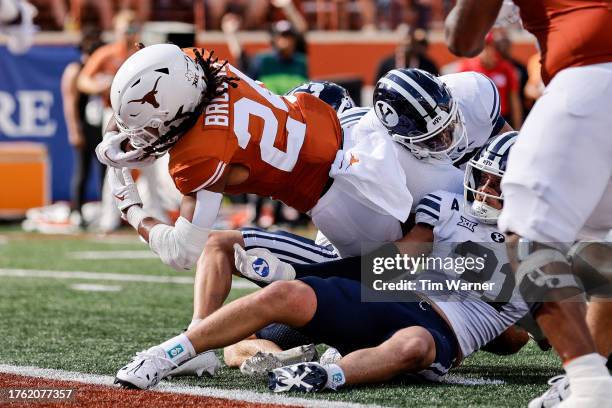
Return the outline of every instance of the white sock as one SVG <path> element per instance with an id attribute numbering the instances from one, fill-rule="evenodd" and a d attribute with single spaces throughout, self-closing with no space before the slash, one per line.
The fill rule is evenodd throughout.
<path id="1" fill-rule="evenodd" d="M 192 344 L 185 334 L 181 334 L 159 345 L 165 352 L 165 356 L 171 360 L 178 365 L 185 361 L 195 357 L 196 353 Z"/>
<path id="2" fill-rule="evenodd" d="M 328 379 L 325 387 L 329 389 L 335 390 L 344 385 L 346 381 L 344 373 L 341 367 L 336 364 L 329 364 L 324 366 L 328 376 Z"/>
<path id="3" fill-rule="evenodd" d="M 197 325 L 197 324 L 203 320 L 204 319 L 193 319 L 189 325 L 187 329 L 188 331 L 190 330 Z"/>
<path id="4" fill-rule="evenodd" d="M 0 0 L 0 22 L 10 22 L 16 20 L 19 16 L 20 11 L 15 0 Z"/>
<path id="5" fill-rule="evenodd" d="M 596 353 L 593 353 L 575 358 L 568 363 L 564 365 L 565 370 L 571 383 L 571 379 L 577 379 L 599 377 L 606 377 L 610 375 L 608 370 L 605 365 L 607 360 L 602 356 Z"/>

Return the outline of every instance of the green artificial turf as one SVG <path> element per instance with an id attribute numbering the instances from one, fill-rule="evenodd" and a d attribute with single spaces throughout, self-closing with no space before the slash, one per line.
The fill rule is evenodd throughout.
<path id="1" fill-rule="evenodd" d="M 188 285 L 174 284 L 113 282 L 0 276 L 0 363 L 31 366 L 112 375 L 135 353 L 175 335 L 185 328 L 191 318 L 192 288 Z M 404 379 L 387 384 L 309 395 L 296 395 L 301 397 L 378 404 L 388 406 L 427 407 L 433 406 L 446 407 L 525 407 L 529 400 L 546 389 L 546 379 L 560 372 L 560 366 L 554 353 L 542 352 L 532 343 L 515 356 L 501 357 L 482 352 L 470 358 L 460 367 L 451 371 L 455 379 L 480 381 L 495 380 L 503 384 L 423 384 Z M 71 259 L 68 254 L 75 251 L 130 250 L 143 250 L 148 247 L 136 241 L 121 244 L 100 242 L 87 237 L 54 239 L 9 231 L 0 231 L 4 238 L 0 246 L 0 268 L 14 268 L 148 274 L 177 276 L 177 272 L 166 267 L 156 260 L 110 260 L 92 261 Z M 242 376 L 237 370 L 223 368 L 217 377 L 210 379 L 174 379 L 174 383 L 266 392 L 265 383 Z M 122 287 L 119 292 L 99 292 L 79 291 L 70 287 L 76 283 L 95 283 Z M 245 295 L 249 290 L 232 290 L 231 299 Z M 189 271 L 178 276 L 192 276 Z"/>

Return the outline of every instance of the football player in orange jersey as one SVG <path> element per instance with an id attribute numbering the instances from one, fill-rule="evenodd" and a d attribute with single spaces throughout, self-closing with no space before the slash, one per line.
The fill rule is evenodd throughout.
<path id="1" fill-rule="evenodd" d="M 174 45 L 161 44 L 144 48 L 130 57 L 117 73 L 111 89 L 111 101 L 115 115 L 115 128 L 111 128 L 97 150 L 100 162 L 119 169 L 114 170 L 114 192 L 124 216 L 163 261 L 177 269 L 190 269 L 200 255 L 218 211 L 223 193 L 252 193 L 278 199 L 302 212 L 309 213 L 320 230 L 342 227 L 346 238 L 354 243 L 351 248 L 359 248 L 362 241 L 383 242 L 390 240 L 389 231 L 399 230 L 399 223 L 407 219 L 409 210 L 391 213 L 364 203 L 358 192 L 347 183 L 332 182 L 330 171 L 334 163 L 344 162 L 343 135 L 336 111 L 314 95 L 303 92 L 283 97 L 274 94 L 230 65 L 220 64 L 209 55 L 205 60 L 197 50 L 192 57 Z M 169 170 L 177 187 L 184 197 L 179 218 L 174 227 L 163 224 L 142 211 L 138 194 L 125 167 L 141 167 L 167 152 L 170 156 Z M 349 162 L 355 171 L 358 167 L 387 181 L 383 184 L 375 177 L 365 177 L 381 199 L 412 204 L 412 198 L 404 182 L 403 171 L 395 159 L 391 139 L 382 134 L 371 140 L 377 149 Z M 333 243 L 342 248 L 343 242 Z"/>

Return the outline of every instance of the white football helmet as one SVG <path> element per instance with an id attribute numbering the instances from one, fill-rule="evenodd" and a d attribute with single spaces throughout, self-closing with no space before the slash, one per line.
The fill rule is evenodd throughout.
<path id="1" fill-rule="evenodd" d="M 518 136 L 518 132 L 514 131 L 510 131 L 493 137 L 484 145 L 474 158 L 469 161 L 466 168 L 464 178 L 464 211 L 473 217 L 487 224 L 495 224 L 501 212 L 501 209 L 497 209 L 487 204 L 487 198 L 498 200 L 503 203 L 503 194 L 500 187 L 499 194 L 493 194 L 480 190 L 487 176 L 495 176 L 495 183 L 501 182 L 501 179 L 505 173 L 510 151 Z"/>
<path id="2" fill-rule="evenodd" d="M 111 103 L 117 124 L 122 133 L 128 135 L 131 146 L 136 149 L 142 151 L 144 157 L 152 154 L 157 156 L 162 155 L 172 146 L 184 131 L 179 126 L 191 118 L 200 106 L 206 86 L 202 67 L 182 51 L 178 46 L 170 44 L 159 44 L 146 47 L 138 51 L 125 61 L 114 78 L 111 89 Z"/>

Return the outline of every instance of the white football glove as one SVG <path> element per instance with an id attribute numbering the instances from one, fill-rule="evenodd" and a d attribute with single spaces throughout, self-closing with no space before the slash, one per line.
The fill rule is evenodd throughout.
<path id="1" fill-rule="evenodd" d="M 122 218 L 126 219 L 126 213 L 128 208 L 135 205 L 142 207 L 142 202 L 136 185 L 128 168 L 109 168 L 109 181 L 116 204 L 122 214 Z"/>
<path id="2" fill-rule="evenodd" d="M 347 174 L 350 170 L 352 166 L 358 165 L 359 161 L 359 158 L 357 154 L 350 151 L 339 150 L 336 155 L 334 162 L 332 164 L 329 174 L 329 176 L 333 178 L 339 175 L 343 174 Z"/>
<path id="3" fill-rule="evenodd" d="M 157 158 L 152 155 L 142 159 L 143 151 L 138 149 L 127 152 L 123 151 L 121 145 L 129 136 L 120 132 L 112 131 L 106 133 L 102 141 L 96 148 L 96 155 L 101 163 L 110 167 L 119 168 L 140 168 L 145 167 L 153 163 Z"/>
<path id="4" fill-rule="evenodd" d="M 262 248 L 256 248 L 245 251 L 239 244 L 234 244 L 235 265 L 239 272 L 244 276 L 255 281 L 267 283 L 282 280 L 294 280 L 296 275 L 294 268 L 289 264 L 282 261 L 272 254 L 269 250 Z"/>

